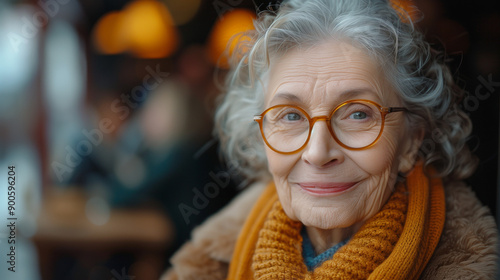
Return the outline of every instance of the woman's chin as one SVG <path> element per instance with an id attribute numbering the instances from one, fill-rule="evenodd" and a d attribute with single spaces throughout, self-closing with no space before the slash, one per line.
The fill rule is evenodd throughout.
<path id="1" fill-rule="evenodd" d="M 356 221 L 355 217 L 346 216 L 346 213 L 341 211 L 337 209 L 318 209 L 316 210 L 310 209 L 310 211 L 303 211 L 306 209 L 301 209 L 300 212 L 296 212 L 297 220 L 304 224 L 307 227 L 313 227 L 318 229 L 327 230 L 333 230 L 343 228 L 348 228 L 352 226 Z"/>

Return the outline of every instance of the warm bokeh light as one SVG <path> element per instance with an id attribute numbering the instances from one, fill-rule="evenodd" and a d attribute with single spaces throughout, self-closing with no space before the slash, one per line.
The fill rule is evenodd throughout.
<path id="1" fill-rule="evenodd" d="M 125 8 L 124 13 L 125 20 L 123 28 L 127 31 L 128 44 L 131 51 L 139 57 L 146 58 L 159 58 L 169 56 L 174 52 L 178 45 L 178 35 L 169 12 L 163 3 L 151 0 L 139 0 L 131 3 Z"/>
<path id="2" fill-rule="evenodd" d="M 181 1 L 177 0 L 163 0 L 171 12 L 174 21 L 176 25 L 182 25 L 187 23 L 193 19 L 199 9 L 201 4 L 201 0 L 185 0 Z"/>
<path id="3" fill-rule="evenodd" d="M 123 17 L 121 12 L 111 12 L 100 18 L 93 31 L 93 40 L 94 44 L 98 51 L 104 54 L 117 54 L 125 51 L 127 48 L 124 35 L 122 31 L 122 19 Z"/>
<path id="4" fill-rule="evenodd" d="M 228 68 L 228 57 L 231 55 L 238 43 L 244 40 L 249 40 L 248 36 L 243 36 L 243 32 L 254 29 L 253 20 L 256 18 L 254 13 L 244 9 L 235 9 L 225 14 L 216 22 L 211 32 L 209 43 L 209 55 L 212 62 L 222 68 Z"/>
<path id="5" fill-rule="evenodd" d="M 415 22 L 419 19 L 419 11 L 415 4 L 412 0 L 390 0 L 391 5 L 396 11 L 399 15 L 400 19 L 404 22 L 408 23 L 408 17 L 407 19 L 408 15 L 414 23 Z"/>
<path id="6" fill-rule="evenodd" d="M 160 58 L 169 56 L 176 50 L 179 43 L 179 37 L 170 13 L 164 4 L 154 0 L 136 0 L 127 5 L 123 11 L 108 13 L 101 18 L 94 29 L 94 44 L 101 53 L 108 54 L 117 54 L 125 51 L 129 51 L 138 57 L 145 58 Z"/>

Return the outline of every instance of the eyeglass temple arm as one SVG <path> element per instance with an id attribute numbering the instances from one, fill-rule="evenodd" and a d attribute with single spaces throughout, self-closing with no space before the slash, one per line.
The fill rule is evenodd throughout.
<path id="1" fill-rule="evenodd" d="M 383 111 L 388 113 L 404 111 L 408 111 L 408 109 L 404 107 L 383 107 L 382 110 Z"/>

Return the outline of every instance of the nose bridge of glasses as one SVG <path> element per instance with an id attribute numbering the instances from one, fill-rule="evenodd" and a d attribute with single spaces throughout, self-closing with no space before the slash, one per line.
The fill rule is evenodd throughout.
<path id="1" fill-rule="evenodd" d="M 324 115 L 322 116 L 317 116 L 310 119 L 310 133 L 312 133 L 313 128 L 316 122 L 324 120 L 328 129 L 329 132 L 333 138 L 335 138 L 332 126 L 330 123 L 331 119 L 331 116 Z"/>
<path id="2" fill-rule="evenodd" d="M 323 116 L 317 116 L 310 119 L 310 123 L 311 129 L 317 121 L 319 121 L 323 120 L 327 122 L 327 124 L 330 120 L 330 117 L 325 115 Z"/>

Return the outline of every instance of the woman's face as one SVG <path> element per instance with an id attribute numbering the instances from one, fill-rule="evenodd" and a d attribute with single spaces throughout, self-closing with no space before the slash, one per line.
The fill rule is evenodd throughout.
<path id="1" fill-rule="evenodd" d="M 335 142 L 329 131 L 327 122 L 319 121 L 315 123 L 308 143 L 305 148 L 295 154 L 287 155 L 276 153 L 266 146 L 266 152 L 270 171 L 273 177 L 283 209 L 291 219 L 300 221 L 307 226 L 325 229 L 344 228 L 359 225 L 379 211 L 390 195 L 395 184 L 398 171 L 406 172 L 413 164 L 413 157 L 420 142 L 410 137 L 405 125 L 403 112 L 387 114 L 383 134 L 376 144 L 368 149 L 356 151 L 345 149 Z M 344 101 L 355 99 L 364 99 L 371 100 L 385 107 L 396 107 L 401 105 L 397 95 L 383 77 L 383 70 L 361 50 L 348 43 L 335 41 L 325 43 L 306 49 L 294 49 L 272 62 L 269 84 L 266 93 L 265 108 L 281 104 L 295 105 L 302 108 L 312 117 L 327 115 L 338 105 Z"/>

